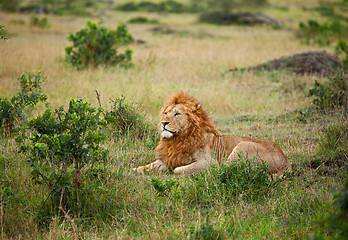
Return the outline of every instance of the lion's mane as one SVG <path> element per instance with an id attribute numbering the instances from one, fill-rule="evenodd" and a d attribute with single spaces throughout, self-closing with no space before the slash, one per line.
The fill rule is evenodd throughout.
<path id="1" fill-rule="evenodd" d="M 189 157 L 196 151 L 203 148 L 211 142 L 211 135 L 218 139 L 221 139 L 221 134 L 217 129 L 206 111 L 202 107 L 200 103 L 193 97 L 180 92 L 167 99 L 166 104 L 162 107 L 161 114 L 170 106 L 174 104 L 180 104 L 184 106 L 185 112 L 188 117 L 187 125 L 184 132 L 183 130 L 180 135 L 169 138 L 162 138 L 156 148 L 156 153 L 157 159 L 162 159 L 168 167 L 175 169 L 174 168 L 192 163 L 193 159 Z"/>

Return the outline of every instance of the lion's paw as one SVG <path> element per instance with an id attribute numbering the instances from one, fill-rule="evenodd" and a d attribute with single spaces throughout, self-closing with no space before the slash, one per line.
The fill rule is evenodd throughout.
<path id="1" fill-rule="evenodd" d="M 134 171 L 132 172 L 143 173 L 144 173 L 145 167 L 143 166 L 139 166 L 141 167 L 131 169 Z"/>
<path id="2" fill-rule="evenodd" d="M 178 167 L 176 168 L 175 168 L 173 172 L 175 173 L 173 174 L 179 175 L 184 173 L 184 168 L 182 167 Z"/>

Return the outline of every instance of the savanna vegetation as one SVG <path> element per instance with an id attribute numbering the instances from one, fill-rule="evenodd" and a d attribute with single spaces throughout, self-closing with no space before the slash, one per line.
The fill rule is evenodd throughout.
<path id="1" fill-rule="evenodd" d="M 2 239 L 248 239 L 346 239 L 348 231 L 348 166 L 348 120 L 347 70 L 348 56 L 347 21 L 348 4 L 346 0 L 277 1 L 273 0 L 225 1 L 165 0 L 137 1 L 81 1 L 56 0 L 52 1 L 0 0 L 0 234 Z M 166 97 L 178 91 L 184 91 L 198 98 L 223 133 L 248 136 L 275 141 L 279 144 L 291 163 L 293 171 L 280 178 L 269 178 L 266 164 L 253 164 L 244 159 L 229 165 L 213 166 L 200 174 L 177 176 L 170 172 L 163 174 L 150 173 L 140 174 L 133 172 L 133 168 L 153 161 L 155 147 L 160 135 L 156 131 L 159 111 Z M 315 64 L 329 63 L 333 59 L 338 65 L 328 71 L 312 71 L 307 62 Z M 325 52 L 314 59 L 306 59 L 312 52 Z M 219 21 L 202 21 L 202 16 L 212 16 Z M 271 67 L 256 71 L 253 67 L 265 64 Z M 301 63 L 291 57 L 300 53 Z"/>

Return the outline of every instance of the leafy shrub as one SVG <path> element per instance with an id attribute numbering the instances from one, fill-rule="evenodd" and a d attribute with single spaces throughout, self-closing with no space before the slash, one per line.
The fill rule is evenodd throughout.
<path id="1" fill-rule="evenodd" d="M 110 124 L 111 127 L 114 134 L 117 138 L 124 137 L 130 137 L 134 139 L 139 139 L 147 142 L 148 146 L 154 147 L 158 140 L 156 128 L 145 119 L 145 115 L 140 113 L 133 103 L 129 102 L 123 97 L 119 97 L 112 101 L 112 107 L 111 111 L 107 112 L 105 117 Z"/>
<path id="2" fill-rule="evenodd" d="M 305 44 L 309 44 L 313 43 L 317 44 L 321 46 L 330 44 L 332 40 L 335 40 L 339 38 L 346 38 L 348 30 L 348 26 L 341 21 L 333 20 L 329 22 L 328 21 L 321 23 L 316 22 L 318 21 L 312 20 L 308 20 L 307 24 L 302 22 L 299 23 L 299 28 L 297 32 L 297 36 L 302 39 Z"/>
<path id="3" fill-rule="evenodd" d="M 0 130 L 6 133 L 10 133 L 22 125 L 23 122 L 30 113 L 33 108 L 40 102 L 45 102 L 47 105 L 47 96 L 42 91 L 41 84 L 45 81 L 46 77 L 41 76 L 41 73 L 37 73 L 36 75 L 32 75 L 28 73 L 20 76 L 17 80 L 19 82 L 21 90 L 17 93 L 10 99 L 0 97 Z"/>
<path id="4" fill-rule="evenodd" d="M 8 35 L 6 29 L 5 31 L 5 26 L 4 25 L 0 25 L 0 41 L 2 39 L 7 40 L 8 39 Z"/>
<path id="5" fill-rule="evenodd" d="M 154 19 L 150 19 L 150 20 L 145 17 L 134 17 L 136 18 L 132 18 L 127 22 L 130 23 L 144 23 L 157 24 L 159 23 L 158 20 Z"/>
<path id="6" fill-rule="evenodd" d="M 47 18 L 48 17 L 44 17 L 40 19 L 39 17 L 35 16 L 31 16 L 30 19 L 30 25 L 32 26 L 36 26 L 42 28 L 50 28 L 50 24 Z"/>
<path id="7" fill-rule="evenodd" d="M 52 217 L 59 213 L 60 210 L 73 216 L 78 216 L 88 214 L 88 212 L 83 212 L 85 204 L 89 201 L 85 198 L 90 197 L 88 193 L 89 188 L 83 175 L 84 170 L 91 168 L 99 163 L 106 160 L 108 151 L 102 148 L 101 145 L 107 137 L 101 127 L 105 125 L 105 121 L 100 118 L 102 108 L 96 109 L 91 106 L 90 103 L 81 99 L 71 99 L 69 103 L 69 108 L 66 112 L 62 106 L 53 111 L 49 108 L 41 115 L 29 121 L 26 128 L 29 132 L 29 143 L 23 139 L 26 139 L 25 131 L 22 132 L 22 136 L 16 140 L 22 141 L 22 150 L 28 152 L 29 156 L 29 160 L 32 170 L 31 174 L 35 183 L 42 184 L 48 188 L 48 193 L 39 213 L 39 222 L 45 225 L 49 223 Z"/>
<path id="8" fill-rule="evenodd" d="M 66 61 L 77 68 L 82 69 L 89 66 L 96 66 L 102 64 L 108 65 L 106 64 L 115 65 L 115 64 L 130 65 L 132 58 L 132 50 L 127 48 L 123 54 L 118 53 L 118 48 L 121 46 L 126 45 L 133 41 L 133 37 L 129 34 L 126 26 L 122 24 L 119 25 L 115 31 L 107 29 L 89 21 L 87 21 L 87 27 L 75 33 L 76 34 L 70 33 L 68 40 L 72 42 L 73 46 L 66 47 L 65 51 L 66 53 Z"/>
<path id="9" fill-rule="evenodd" d="M 317 81 L 314 82 L 314 87 L 308 91 L 307 97 L 313 96 L 314 98 L 312 102 L 317 108 L 324 110 L 324 109 L 328 110 L 333 109 L 338 107 L 342 107 L 347 110 L 348 104 L 348 97 L 347 93 L 348 89 L 346 76 L 340 75 L 333 77 L 329 78 L 328 82 L 322 84 Z"/>

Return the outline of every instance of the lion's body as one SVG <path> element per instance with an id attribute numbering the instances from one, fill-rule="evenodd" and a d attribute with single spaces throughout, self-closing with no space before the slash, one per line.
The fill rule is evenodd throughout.
<path id="1" fill-rule="evenodd" d="M 138 167 L 136 170 L 140 172 L 154 170 L 161 171 L 169 169 L 173 169 L 175 174 L 199 172 L 211 164 L 218 163 L 227 163 L 238 160 L 241 157 L 253 157 L 255 161 L 265 161 L 268 165 L 271 173 L 281 174 L 285 170 L 291 170 L 291 166 L 286 157 L 278 145 L 273 142 L 255 139 L 247 137 L 242 137 L 231 135 L 223 135 L 218 131 L 206 112 L 202 108 L 195 98 L 183 93 L 178 93 L 169 99 L 168 103 L 163 106 L 161 113 L 162 115 L 160 124 L 161 134 L 161 139 L 156 149 L 156 161 L 145 166 Z"/>

